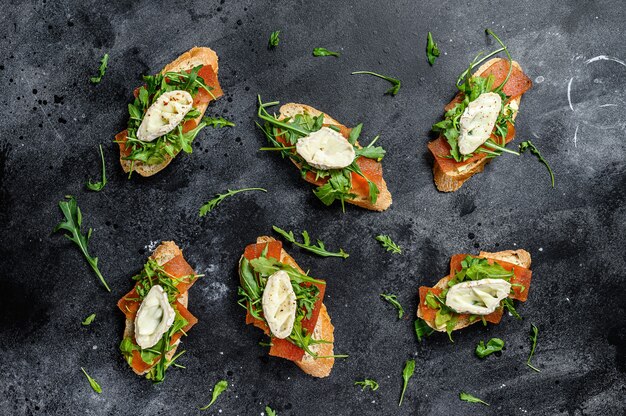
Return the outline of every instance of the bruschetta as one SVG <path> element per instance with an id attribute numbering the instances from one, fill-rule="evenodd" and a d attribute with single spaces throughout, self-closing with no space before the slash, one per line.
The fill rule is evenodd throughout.
<path id="1" fill-rule="evenodd" d="M 299 170 L 304 180 L 316 186 L 314 193 L 324 205 L 329 205 L 338 200 L 345 210 L 345 202 L 376 211 L 384 211 L 392 204 L 392 198 L 384 179 L 381 161 L 386 153 L 381 146 L 374 146 L 377 138 L 363 148 L 358 141 L 362 125 L 352 128 L 348 128 L 323 112 L 304 104 L 289 103 L 280 107 L 278 116 L 270 115 L 266 108 L 279 103 L 262 103 L 259 96 L 258 116 L 265 124 L 257 124 L 263 131 L 271 147 L 262 150 L 279 150 L 283 157 L 288 157 Z"/>
<path id="2" fill-rule="evenodd" d="M 446 107 L 444 120 L 433 125 L 433 131 L 439 134 L 437 139 L 429 143 L 428 147 L 434 158 L 433 174 L 437 190 L 444 192 L 452 192 L 458 190 L 469 178 L 483 170 L 487 162 L 505 152 L 519 154 L 505 147 L 515 136 L 515 120 L 519 110 L 522 95 L 532 87 L 532 82 L 517 62 L 512 60 L 506 48 L 495 35 L 489 32 L 503 46 L 497 51 L 505 51 L 509 59 L 495 58 L 486 61 L 472 74 L 473 68 L 479 65 L 481 61 L 473 63 L 457 80 L 457 86 L 460 91 Z"/>
<path id="3" fill-rule="evenodd" d="M 116 303 L 126 318 L 123 340 L 120 345 L 120 349 L 125 359 L 135 373 L 155 382 L 164 381 L 166 371 L 182 353 L 176 354 L 181 337 L 188 334 L 190 329 L 199 321 L 188 311 L 188 290 L 200 277 L 186 261 L 179 247 L 173 241 L 166 241 L 156 248 L 139 274 L 132 277 L 135 282 L 134 288 Z"/>
<path id="4" fill-rule="evenodd" d="M 450 272 L 433 287 L 419 287 L 419 305 L 416 315 L 435 331 L 450 333 L 481 321 L 485 326 L 488 322 L 496 324 L 500 322 L 505 308 L 518 317 L 511 300 L 527 301 L 532 275 L 530 268 L 532 256 L 525 250 L 495 252 L 480 252 L 478 256 L 459 254 L 452 256 L 450 263 Z"/>
<path id="5" fill-rule="evenodd" d="M 202 120 L 209 103 L 223 95 L 218 79 L 218 56 L 212 49 L 204 47 L 194 47 L 166 66 L 158 75 L 144 76 L 144 85 L 134 91 L 135 100 L 128 105 L 129 117 L 127 129 L 115 135 L 115 142 L 119 144 L 121 166 L 126 173 L 136 172 L 143 176 L 151 176 L 165 168 L 180 151 L 192 153 L 191 143 L 197 135 L 206 125 Z"/>
<path id="6" fill-rule="evenodd" d="M 271 237 L 264 236 L 257 238 L 256 244 L 247 245 L 239 263 L 239 304 L 246 309 L 246 324 L 252 324 L 265 332 L 271 339 L 270 355 L 280 357 L 292 361 L 306 373 L 315 377 L 326 377 L 330 374 L 336 357 L 333 350 L 334 336 L 334 328 L 323 300 L 326 286 L 324 281 L 308 276 L 282 247 L 282 243 Z"/>

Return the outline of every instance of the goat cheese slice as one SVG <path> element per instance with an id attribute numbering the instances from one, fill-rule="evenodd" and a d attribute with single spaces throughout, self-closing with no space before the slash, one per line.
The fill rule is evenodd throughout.
<path id="1" fill-rule="evenodd" d="M 469 281 L 456 284 L 449 289 L 447 294 L 445 304 L 458 313 L 466 313 L 476 315 L 487 315 L 495 311 L 501 300 L 509 296 L 511 289 L 511 284 L 505 280 L 488 278 L 474 281 Z"/>
<path id="2" fill-rule="evenodd" d="M 288 274 L 284 271 L 280 270 L 269 276 L 262 297 L 262 305 L 263 313 L 272 334 L 277 338 L 283 339 L 288 337 L 291 333 L 293 328 L 297 308 L 296 297 Z"/>
<path id="3" fill-rule="evenodd" d="M 356 154 L 354 147 L 338 132 L 328 127 L 322 127 L 321 129 L 306 136 L 299 139 L 296 145 L 296 152 L 311 166 L 321 170 L 340 169 L 350 165 L 354 161 Z"/>
<path id="4" fill-rule="evenodd" d="M 460 133 L 458 141 L 459 149 L 460 153 L 464 155 L 470 154 L 487 141 L 491 135 L 501 109 L 502 104 L 502 100 L 499 94 L 491 92 L 481 94 L 478 98 L 470 103 L 464 111 L 460 119 Z"/>
<path id="5" fill-rule="evenodd" d="M 146 142 L 150 142 L 174 130 L 181 122 L 187 113 L 192 109 L 193 97 L 187 91 L 179 90 L 174 90 L 162 94 L 148 109 L 137 131 L 137 139 Z"/>
<path id="6" fill-rule="evenodd" d="M 138 345 L 143 349 L 152 347 L 157 344 L 165 332 L 169 330 L 173 323 L 175 318 L 175 312 L 173 308 L 169 303 L 167 294 L 160 285 L 154 285 L 150 290 L 139 307 L 135 320 L 135 337 Z"/>

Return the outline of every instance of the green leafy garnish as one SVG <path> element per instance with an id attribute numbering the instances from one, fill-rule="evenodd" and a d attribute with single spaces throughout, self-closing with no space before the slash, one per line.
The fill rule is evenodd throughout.
<path id="1" fill-rule="evenodd" d="M 397 300 L 397 296 L 392 294 L 386 294 L 382 293 L 384 294 L 380 294 L 381 298 L 383 299 L 392 305 L 397 309 L 398 313 L 398 319 L 401 319 L 404 314 L 404 310 L 400 303 Z"/>
<path id="2" fill-rule="evenodd" d="M 269 405 L 265 407 L 265 410 L 266 416 L 277 416 L 277 412 L 269 407 Z"/>
<path id="3" fill-rule="evenodd" d="M 314 48 L 313 53 L 313 55 L 317 57 L 324 56 L 332 56 L 339 57 L 341 53 L 331 51 L 325 48 L 321 48 L 317 47 L 319 48 Z"/>
<path id="4" fill-rule="evenodd" d="M 273 31 L 270 35 L 268 46 L 269 49 L 274 48 L 277 46 L 278 46 L 280 40 L 279 38 L 280 30 L 276 31 Z"/>
<path id="5" fill-rule="evenodd" d="M 107 182 L 106 176 L 105 163 L 102 147 L 102 145 L 99 145 L 100 153 L 101 157 L 102 173 L 102 180 L 98 182 L 92 182 L 90 178 L 89 181 L 87 185 L 87 188 L 93 191 L 99 191 L 103 189 Z"/>
<path id="6" fill-rule="evenodd" d="M 478 398 L 472 395 L 465 392 L 460 392 L 459 397 L 461 400 L 472 403 L 480 403 L 484 405 L 489 406 L 489 404 Z"/>
<path id="7" fill-rule="evenodd" d="M 491 338 L 486 344 L 482 341 L 476 346 L 475 353 L 479 358 L 484 358 L 491 354 L 495 352 L 502 351 L 504 344 L 504 340 L 497 338 Z"/>
<path id="8" fill-rule="evenodd" d="M 210 200 L 200 208 L 199 212 L 199 216 L 202 217 L 206 215 L 206 214 L 210 212 L 226 198 L 234 195 L 241 192 L 248 191 L 258 191 L 267 192 L 267 190 L 262 188 L 242 188 L 244 189 L 232 190 L 227 190 L 227 192 L 223 194 L 219 194 L 214 198 Z"/>
<path id="9" fill-rule="evenodd" d="M 531 335 L 530 333 L 531 348 L 527 362 L 528 367 L 532 369 L 537 372 L 540 372 L 540 370 L 531 364 L 531 360 L 534 354 L 536 348 L 538 333 L 538 327 L 533 324 L 531 324 Z"/>
<path id="10" fill-rule="evenodd" d="M 361 386 L 363 392 L 366 388 L 370 388 L 372 391 L 376 391 L 379 387 L 379 385 L 375 380 L 371 379 L 365 379 L 361 381 L 355 381 L 354 385 L 358 385 Z"/>
<path id="11" fill-rule="evenodd" d="M 214 387 L 212 393 L 212 398 L 208 405 L 205 406 L 200 408 L 199 410 L 206 410 L 213 405 L 219 396 L 226 390 L 228 386 L 228 382 L 225 380 L 220 380 Z"/>
<path id="12" fill-rule="evenodd" d="M 392 87 L 385 92 L 385 94 L 389 94 L 395 96 L 398 92 L 401 86 L 401 81 L 397 79 L 386 76 L 369 71 L 356 71 L 351 73 L 352 75 L 359 74 L 365 74 L 374 76 L 385 80 L 391 83 Z"/>
<path id="13" fill-rule="evenodd" d="M 410 359 L 406 361 L 405 366 L 403 370 L 403 387 L 400 400 L 399 402 L 399 406 L 401 406 L 403 399 L 408 383 L 409 379 L 413 376 L 415 368 L 415 360 L 411 359 Z"/>
<path id="14" fill-rule="evenodd" d="M 203 122 L 208 126 L 215 128 L 232 127 L 236 124 L 222 117 L 216 117 L 218 118 L 210 117 L 203 117 L 202 122 Z"/>
<path id="15" fill-rule="evenodd" d="M 109 57 L 108 53 L 105 53 L 100 62 L 101 62 L 98 72 L 99 72 L 97 76 L 93 77 L 90 78 L 90 80 L 93 84 L 97 84 L 101 82 L 102 79 L 105 74 L 107 68 Z"/>
<path id="16" fill-rule="evenodd" d="M 393 242 L 389 236 L 385 235 L 379 235 L 375 237 L 375 239 L 380 242 L 383 247 L 386 248 L 386 251 L 391 252 L 395 254 L 400 254 L 402 251 L 400 246 Z"/>
<path id="17" fill-rule="evenodd" d="M 440 56 L 440 51 L 437 45 L 434 41 L 431 32 L 428 32 L 427 39 L 427 46 L 426 50 L 429 64 L 432 66 L 434 63 L 436 58 Z"/>
<path id="18" fill-rule="evenodd" d="M 542 156 L 540 152 L 534 144 L 529 140 L 520 143 L 519 148 L 519 152 L 522 153 L 527 150 L 528 150 L 539 159 L 539 161 L 545 165 L 549 173 L 551 180 L 551 184 L 554 189 L 555 185 L 555 180 L 553 172 L 546 159 Z"/>
<path id="19" fill-rule="evenodd" d="M 513 302 L 510 298 L 506 298 L 502 300 L 502 303 L 503 307 L 507 309 L 512 316 L 519 320 L 523 319 L 516 310 L 513 304 Z"/>
<path id="20" fill-rule="evenodd" d="M 311 240 L 309 235 L 307 231 L 305 230 L 301 233 L 303 237 L 304 242 L 302 243 L 297 242 L 294 235 L 292 231 L 288 232 L 276 226 L 273 226 L 273 230 L 283 236 L 286 240 L 299 247 L 323 257 L 337 257 L 348 258 L 349 254 L 345 252 L 340 248 L 340 252 L 330 252 L 325 249 L 325 245 L 322 241 L 318 239 L 316 245 L 311 245 Z"/>
<path id="21" fill-rule="evenodd" d="M 100 386 L 96 381 L 96 380 L 91 377 L 85 370 L 85 369 L 81 367 L 81 369 L 84 374 L 87 378 L 89 382 L 91 387 L 96 393 L 101 394 L 102 392 L 102 390 Z"/>
<path id="22" fill-rule="evenodd" d="M 420 342 L 427 337 L 431 335 L 434 331 L 435 330 L 428 326 L 424 320 L 420 318 L 417 318 L 414 322 L 414 324 L 415 332 L 419 342 Z"/>
<path id="23" fill-rule="evenodd" d="M 67 201 L 60 201 L 59 206 L 65 217 L 53 230 L 54 233 L 60 230 L 65 230 L 70 234 L 63 234 L 68 239 L 78 245 L 85 258 L 104 286 L 109 292 L 111 291 L 100 271 L 98 267 L 98 258 L 90 256 L 88 252 L 88 244 L 92 231 L 90 227 L 86 235 L 83 235 L 81 231 L 82 219 L 82 214 L 78 206 L 75 198 L 70 195 L 66 195 Z"/>
<path id="24" fill-rule="evenodd" d="M 84 319 L 81 323 L 83 326 L 87 326 L 91 324 L 94 320 L 96 318 L 96 314 L 95 313 L 88 316 L 88 317 Z"/>

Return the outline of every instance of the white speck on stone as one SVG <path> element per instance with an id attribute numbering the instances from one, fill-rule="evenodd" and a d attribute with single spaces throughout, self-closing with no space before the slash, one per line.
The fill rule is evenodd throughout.
<path id="1" fill-rule="evenodd" d="M 537 78 L 536 76 L 535 82 L 539 84 L 543 82 L 546 79 L 542 76 L 538 76 Z"/>
<path id="2" fill-rule="evenodd" d="M 95 350 L 98 348 L 97 345 L 93 345 L 92 349 Z"/>
<path id="3" fill-rule="evenodd" d="M 513 246 L 517 246 L 517 243 L 513 243 Z"/>
<path id="4" fill-rule="evenodd" d="M 503 383 L 500 387 L 501 390 L 503 388 L 507 386 L 504 384 Z"/>
<path id="5" fill-rule="evenodd" d="M 540 246 L 539 251 L 542 252 L 543 250 L 542 246 L 541 248 Z"/>
<path id="6" fill-rule="evenodd" d="M 153 252 L 159 243 L 159 241 L 157 240 L 153 241 L 150 241 L 148 245 L 144 246 L 144 250 L 145 249 L 150 252 Z"/>
<path id="7" fill-rule="evenodd" d="M 567 302 L 570 302 L 570 299 L 567 297 L 565 298 Z"/>
<path id="8" fill-rule="evenodd" d="M 219 352 L 220 355 L 224 355 L 224 352 L 222 351 Z"/>
<path id="9" fill-rule="evenodd" d="M 376 403 L 375 400 L 371 400 L 373 401 L 370 403 L 375 404 Z"/>

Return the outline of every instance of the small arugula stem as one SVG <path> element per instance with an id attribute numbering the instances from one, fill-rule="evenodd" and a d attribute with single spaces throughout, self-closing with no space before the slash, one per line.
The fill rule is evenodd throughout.
<path id="1" fill-rule="evenodd" d="M 289 130 L 296 132 L 305 136 L 309 135 L 309 132 L 286 123 L 280 121 L 273 117 L 266 111 L 266 107 L 274 106 L 279 104 L 278 101 L 267 103 L 263 103 L 261 99 L 260 95 L 258 95 L 259 108 L 257 113 L 259 118 L 272 124 L 273 125 Z"/>
<path id="2" fill-rule="evenodd" d="M 505 147 L 497 144 L 491 140 L 489 140 L 484 143 L 484 146 L 486 146 L 492 149 L 500 150 L 500 151 L 520 156 L 520 153 L 516 152 Z"/>
<path id="3" fill-rule="evenodd" d="M 378 136 L 375 136 L 373 140 L 371 141 L 369 145 L 365 146 L 369 148 L 369 147 L 373 146 L 380 137 L 380 135 L 376 135 Z"/>
<path id="4" fill-rule="evenodd" d="M 500 44 L 508 58 L 509 62 L 509 70 L 506 77 L 502 83 L 493 91 L 498 92 L 502 90 L 509 79 L 511 75 L 513 67 L 512 62 L 512 58 L 508 50 L 508 49 L 495 33 L 491 29 L 486 29 L 486 33 L 491 36 Z"/>
<path id="5" fill-rule="evenodd" d="M 461 81 L 475 68 L 491 57 L 505 50 L 504 46 L 486 55 L 478 61 L 472 63 L 469 68 L 462 73 L 460 75 L 458 78 L 456 83 L 457 87 L 458 87 L 463 84 Z"/>
<path id="6" fill-rule="evenodd" d="M 290 147 L 285 146 L 287 147 L 263 147 L 258 150 L 261 151 L 276 151 L 291 150 L 296 148 L 296 146 L 288 146 Z"/>

